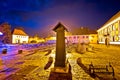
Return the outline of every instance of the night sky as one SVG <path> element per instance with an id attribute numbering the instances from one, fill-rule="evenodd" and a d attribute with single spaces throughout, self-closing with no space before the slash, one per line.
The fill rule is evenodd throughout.
<path id="1" fill-rule="evenodd" d="M 52 33 L 52 29 L 57 23 L 58 22 L 62 22 L 66 27 L 67 25 L 68 30 L 71 30 L 76 27 L 80 27 L 83 26 L 88 27 L 92 29 L 97 29 L 101 27 L 106 21 L 119 11 L 120 11 L 120 0 L 0 0 L 0 23 L 5 22 L 9 22 L 7 23 L 11 24 L 12 29 L 19 26 L 23 27 L 28 34 L 33 36 L 33 35 L 37 33 L 38 34 L 42 37 L 48 35 L 47 33 L 51 34 Z"/>

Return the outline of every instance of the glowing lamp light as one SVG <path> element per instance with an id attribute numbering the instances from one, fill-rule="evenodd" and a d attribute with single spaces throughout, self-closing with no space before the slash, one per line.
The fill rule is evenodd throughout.
<path id="1" fill-rule="evenodd" d="M 0 31 L 0 35 L 3 35 L 2 31 L 1 33 Z"/>

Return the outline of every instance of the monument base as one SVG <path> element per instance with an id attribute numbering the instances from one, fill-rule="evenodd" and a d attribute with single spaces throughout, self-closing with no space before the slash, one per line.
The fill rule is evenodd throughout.
<path id="1" fill-rule="evenodd" d="M 72 78 L 71 67 L 69 63 L 66 63 L 66 67 L 57 67 L 51 68 L 51 73 L 50 71 L 49 79 L 47 80 L 72 80 Z"/>
<path id="2" fill-rule="evenodd" d="M 68 63 L 67 62 L 65 67 L 57 67 L 51 68 L 51 72 L 62 73 L 69 73 L 70 68 L 70 64 Z"/>

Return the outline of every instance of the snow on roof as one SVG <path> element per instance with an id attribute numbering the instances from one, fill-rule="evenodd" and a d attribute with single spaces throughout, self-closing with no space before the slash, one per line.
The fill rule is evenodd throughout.
<path id="1" fill-rule="evenodd" d="M 14 35 L 18 35 L 29 36 L 22 30 L 18 29 L 14 29 L 13 33 Z"/>

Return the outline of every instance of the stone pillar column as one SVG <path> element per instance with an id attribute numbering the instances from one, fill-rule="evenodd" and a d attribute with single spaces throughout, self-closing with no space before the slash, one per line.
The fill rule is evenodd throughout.
<path id="1" fill-rule="evenodd" d="M 53 29 L 55 31 L 57 35 L 56 38 L 57 39 L 56 42 L 56 49 L 55 62 L 55 66 L 53 67 L 65 67 L 66 57 L 65 43 L 65 33 L 64 33 L 66 28 L 60 23 Z"/>
<path id="2" fill-rule="evenodd" d="M 55 67 L 65 67 L 66 54 L 65 49 L 65 41 L 64 30 L 59 30 L 57 31 L 57 35 L 56 48 L 56 52 L 55 63 Z"/>

